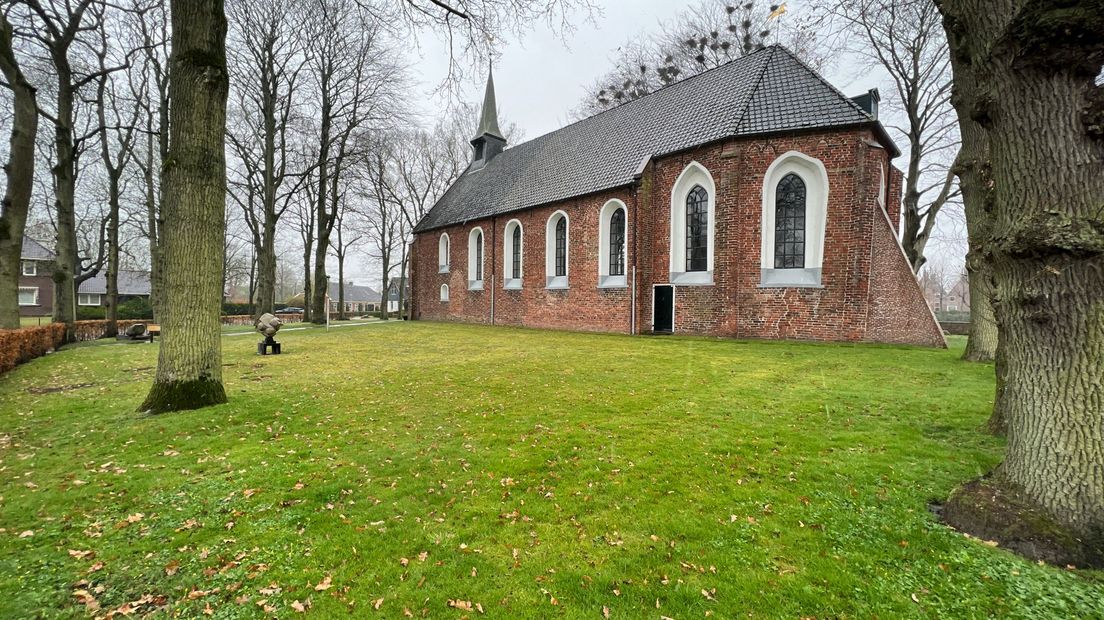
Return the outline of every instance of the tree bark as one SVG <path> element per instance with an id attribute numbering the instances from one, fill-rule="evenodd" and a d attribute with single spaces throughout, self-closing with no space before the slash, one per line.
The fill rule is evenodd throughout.
<path id="1" fill-rule="evenodd" d="M 18 298 L 18 284 L 21 273 L 21 251 L 33 188 L 35 155 L 35 141 L 38 123 L 38 115 L 35 90 L 25 78 L 14 54 L 12 43 L 12 29 L 4 13 L 0 11 L 0 71 L 13 92 L 14 102 L 8 161 L 4 168 L 7 174 L 7 182 L 0 217 L 0 328 L 18 329 L 20 325 Z"/>
<path id="2" fill-rule="evenodd" d="M 55 125 L 55 140 L 56 160 L 53 172 L 55 186 L 56 234 L 54 273 L 52 277 L 54 284 L 54 295 L 52 311 L 53 322 L 66 324 L 66 343 L 74 340 L 76 296 L 75 278 L 79 269 L 79 260 L 76 235 L 75 203 L 76 169 L 76 154 L 73 135 L 74 100 L 75 96 L 72 81 L 72 73 L 67 55 L 69 50 L 67 44 L 62 48 L 55 47 L 51 50 L 57 81 L 57 113 Z"/>
<path id="3" fill-rule="evenodd" d="M 954 168 L 958 178 L 966 215 L 969 250 L 966 259 L 966 267 L 969 281 L 970 317 L 969 336 L 963 358 L 969 361 L 995 361 L 998 342 L 998 329 L 992 303 L 993 289 L 989 265 L 990 257 L 986 245 L 993 208 L 992 200 L 993 189 L 987 136 L 981 125 L 967 115 L 959 114 L 960 133 L 962 137 L 960 151 Z M 958 60 L 952 59 L 952 65 L 963 81 L 970 79 L 968 70 Z M 965 84 L 956 88 L 956 93 L 969 88 Z"/>
<path id="4" fill-rule="evenodd" d="M 224 141 L 228 87 L 225 44 L 227 26 L 222 0 L 195 0 L 171 4 L 172 43 L 169 94 L 171 100 L 169 154 L 163 166 L 165 190 L 163 201 L 164 237 L 162 251 L 164 290 L 162 338 L 155 381 L 140 410 L 158 412 L 198 408 L 227 401 L 221 374 L 221 312 L 225 217 L 226 175 Z"/>
<path id="5" fill-rule="evenodd" d="M 1071 535 L 1064 547 L 1073 563 L 1104 564 L 1104 300 L 1104 111 L 1104 94 L 1094 83 L 1104 56 L 1104 17 L 1096 0 L 936 0 L 944 17 L 951 51 L 967 75 L 961 84 L 956 70 L 956 108 L 980 124 L 988 135 L 994 196 L 985 247 L 990 252 L 1003 379 L 996 406 L 1007 428 L 1006 456 L 988 483 L 1038 509 L 1052 521 L 1045 529 L 1059 528 Z"/>

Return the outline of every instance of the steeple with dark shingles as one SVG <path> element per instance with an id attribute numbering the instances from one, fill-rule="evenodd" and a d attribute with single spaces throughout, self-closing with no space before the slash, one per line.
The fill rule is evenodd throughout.
<path id="1" fill-rule="evenodd" d="M 475 136 L 471 141 L 474 150 L 472 169 L 480 168 L 504 150 L 506 142 L 499 127 L 493 77 L 493 73 L 489 70 L 484 100 L 478 129 Z"/>

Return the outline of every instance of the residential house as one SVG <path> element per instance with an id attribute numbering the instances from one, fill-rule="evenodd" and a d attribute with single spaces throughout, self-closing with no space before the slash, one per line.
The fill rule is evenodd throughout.
<path id="1" fill-rule="evenodd" d="M 55 257 L 54 252 L 37 240 L 24 236 L 21 253 L 20 276 L 18 286 L 18 303 L 21 316 L 51 316 L 54 293 L 52 275 Z"/>

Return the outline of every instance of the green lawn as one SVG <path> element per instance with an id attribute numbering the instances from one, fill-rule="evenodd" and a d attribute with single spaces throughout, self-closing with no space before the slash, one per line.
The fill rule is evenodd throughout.
<path id="1" fill-rule="evenodd" d="M 977 430 L 988 415 L 993 390 L 992 367 L 959 362 L 961 340 L 951 350 L 590 335 L 469 326 L 396 322 L 348 328 L 286 332 L 282 357 L 257 357 L 253 337 L 224 338 L 224 370 L 230 405 L 151 418 L 136 413 L 156 364 L 156 346 L 88 346 L 48 355 L 0 378 L 0 617 L 25 618 L 103 614 L 127 603 L 139 613 L 225 617 L 290 616 L 298 607 L 317 617 L 539 618 L 620 618 L 835 618 L 1104 617 L 1104 579 L 1101 574 L 1040 566 L 947 529 L 928 512 L 928 503 L 997 463 L 1002 444 Z"/>

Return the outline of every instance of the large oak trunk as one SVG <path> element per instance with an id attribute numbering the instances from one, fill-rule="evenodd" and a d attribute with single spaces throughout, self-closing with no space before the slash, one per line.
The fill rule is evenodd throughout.
<path id="1" fill-rule="evenodd" d="M 988 139 L 983 128 L 970 117 L 959 112 L 961 144 L 955 168 L 958 177 L 965 210 L 967 214 L 967 228 L 969 248 L 966 260 L 966 265 L 969 281 L 970 319 L 969 336 L 963 358 L 970 361 L 993 361 L 996 356 L 998 341 L 998 331 L 992 303 L 993 290 L 986 244 L 990 220 L 992 216 L 992 197 L 991 170 L 989 159 Z M 957 67 L 958 75 L 967 80 L 966 68 Z M 952 59 L 952 66 L 956 66 L 956 61 Z"/>
<path id="2" fill-rule="evenodd" d="M 989 142 L 994 197 L 985 242 L 992 269 L 996 318 L 1000 330 L 1001 384 L 996 405 L 1007 430 L 1008 444 L 1004 460 L 985 483 L 985 493 L 965 491 L 950 502 L 956 524 L 999 540 L 1009 535 L 1008 527 L 992 527 L 994 507 L 977 498 L 1002 498 L 996 503 L 1025 517 L 1008 520 L 1021 530 L 1028 524 L 1035 539 L 1026 550 L 1046 559 L 1084 564 L 1104 564 L 1104 145 L 1099 121 L 1104 115 L 1104 98 L 1093 82 L 1104 58 L 1104 17 L 1095 1 L 939 0 L 952 51 L 956 58 L 956 108 L 984 128 Z"/>
<path id="3" fill-rule="evenodd" d="M 20 327 L 18 299 L 18 284 L 21 273 L 21 250 L 32 193 L 34 175 L 35 147 L 38 119 L 35 90 L 24 78 L 13 52 L 11 27 L 4 14 L 0 12 L 0 72 L 13 92 L 14 101 L 8 160 L 5 167 L 7 182 L 0 215 L 0 328 L 16 329 Z"/>
<path id="4" fill-rule="evenodd" d="M 141 409 L 156 412 L 198 408 L 227 401 L 221 377 L 221 326 L 220 321 L 226 180 L 224 138 L 228 84 L 225 48 L 226 22 L 222 0 L 196 0 L 171 3 L 173 53 L 170 64 L 170 90 L 171 108 L 169 152 L 163 167 L 164 193 L 162 197 L 163 239 L 161 250 L 163 291 L 162 338 L 155 381 Z"/>

